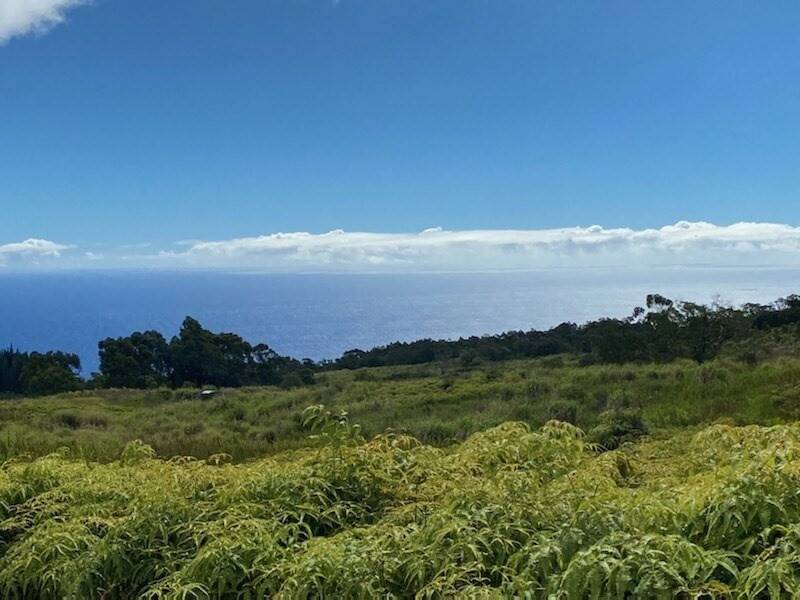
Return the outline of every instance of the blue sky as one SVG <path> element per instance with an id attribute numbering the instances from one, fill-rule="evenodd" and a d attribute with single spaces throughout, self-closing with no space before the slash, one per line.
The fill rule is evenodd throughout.
<path id="1" fill-rule="evenodd" d="M 206 241 L 254 239 L 279 232 L 323 233 L 335 230 L 406 234 L 437 226 L 453 232 L 480 230 L 536 230 L 597 225 L 609 230 L 627 228 L 635 235 L 681 221 L 730 225 L 742 221 L 800 226 L 800 9 L 797 2 L 551 2 L 480 0 L 235 0 L 93 0 L 0 0 L 0 265 L 12 255 L 72 257 L 70 265 L 96 262 L 150 264 L 156 252 L 168 258 Z M 26 240 L 55 244 L 42 251 L 18 245 Z M 275 247 L 269 241 L 269 256 L 308 251 Z M 763 244 L 763 230 L 746 244 Z"/>

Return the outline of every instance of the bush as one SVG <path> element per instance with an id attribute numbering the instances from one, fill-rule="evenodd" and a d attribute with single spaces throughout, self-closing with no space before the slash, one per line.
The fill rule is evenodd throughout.
<path id="1" fill-rule="evenodd" d="M 184 427 L 184 434 L 188 436 L 193 436 L 198 434 L 202 432 L 205 428 L 204 424 L 201 422 L 194 422 L 196 423 L 189 424 Z"/>
<path id="2" fill-rule="evenodd" d="M 108 424 L 108 418 L 103 415 L 91 413 L 84 414 L 72 411 L 59 411 L 53 414 L 54 421 L 60 425 L 73 430 L 86 427 L 93 428 L 105 428 Z"/>
<path id="3" fill-rule="evenodd" d="M 477 353 L 473 350 L 465 350 L 458 359 L 462 368 L 470 368 L 475 366 L 481 364 L 481 360 Z"/>
<path id="4" fill-rule="evenodd" d="M 560 400 L 558 401 L 554 401 L 549 404 L 547 410 L 548 416 L 548 420 L 555 420 L 573 424 L 577 424 L 577 405 L 575 402 Z"/>
<path id="5" fill-rule="evenodd" d="M 587 440 L 605 450 L 613 450 L 625 443 L 631 442 L 646 434 L 647 430 L 640 410 L 626 408 L 610 410 L 601 414 L 599 424 L 590 430 Z"/>
<path id="6" fill-rule="evenodd" d="M 65 427 L 72 429 L 80 428 L 81 422 L 79 415 L 74 412 L 58 411 L 53 416 L 55 422 Z"/>
<path id="7" fill-rule="evenodd" d="M 305 385 L 303 380 L 300 374 L 296 372 L 292 372 L 283 377 L 280 383 L 280 387 L 284 389 L 289 389 Z"/>
<path id="8" fill-rule="evenodd" d="M 441 390 L 446 391 L 450 390 L 455 383 L 455 378 L 449 374 L 444 374 L 440 379 L 439 386 Z"/>
<path id="9" fill-rule="evenodd" d="M 536 399 L 541 398 L 545 396 L 550 393 L 551 387 L 548 383 L 540 381 L 535 381 L 527 385 L 525 389 L 525 393 L 528 398 L 532 399 Z"/>
<path id="10" fill-rule="evenodd" d="M 441 445 L 449 443 L 456 439 L 457 436 L 455 427 L 449 426 L 442 424 L 432 424 L 417 430 L 416 437 L 427 443 L 435 445 Z"/>

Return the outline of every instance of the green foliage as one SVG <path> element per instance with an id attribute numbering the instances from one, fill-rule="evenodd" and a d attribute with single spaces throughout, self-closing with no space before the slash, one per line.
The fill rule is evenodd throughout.
<path id="1" fill-rule="evenodd" d="M 604 412 L 600 416 L 600 423 L 589 431 L 589 440 L 605 450 L 613 450 L 625 443 L 633 441 L 647 433 L 647 428 L 643 420 L 641 411 L 629 408 L 621 408 Z"/>
<path id="2" fill-rule="evenodd" d="M 724 418 L 739 424 L 773 424 L 800 419 L 800 359 L 779 356 L 762 360 L 754 366 L 732 358 L 719 358 L 700 365 L 685 360 L 666 364 L 579 366 L 575 358 L 567 356 L 501 363 L 483 363 L 468 371 L 459 364 L 398 367 L 319 373 L 313 386 L 221 389 L 213 397 L 200 397 L 196 389 L 94 390 L 0 402 L 0 460 L 23 454 L 44 455 L 65 447 L 86 459 L 107 462 L 117 458 L 126 443 L 139 438 L 163 457 L 192 455 L 201 458 L 228 452 L 236 462 L 307 445 L 302 412 L 308 406 L 322 404 L 333 414 L 344 412 L 362 426 L 365 437 L 390 429 L 412 435 L 424 443 L 441 447 L 462 441 L 469 435 L 507 421 L 523 421 L 536 428 L 553 419 L 570 422 L 588 432 L 590 441 L 612 448 L 643 433 L 677 427 L 698 426 Z"/>
<path id="3" fill-rule="evenodd" d="M 100 366 L 104 385 L 110 387 L 145 388 L 156 387 L 167 383 L 171 374 L 171 358 L 168 344 L 162 335 L 155 331 L 137 332 L 126 338 L 108 338 L 98 343 Z"/>
<path id="4" fill-rule="evenodd" d="M 25 353 L 10 348 L 0 352 L 0 392 L 22 393 L 30 395 L 40 395 L 77 390 L 81 388 L 84 382 L 79 378 L 80 366 L 80 361 L 77 355 L 60 352 L 51 352 L 41 353 L 37 352 Z"/>
<path id="5" fill-rule="evenodd" d="M 200 387 L 207 386 L 239 387 L 245 385 L 281 385 L 287 388 L 311 384 L 314 380 L 313 373 L 304 362 L 281 356 L 264 344 L 252 345 L 238 335 L 231 333 L 214 333 L 206 329 L 195 319 L 187 317 L 182 324 L 179 334 L 168 343 L 160 333 L 155 331 L 137 332 L 122 338 L 107 338 L 99 343 L 100 372 L 91 383 L 95 388 L 150 388 L 171 384 L 174 388 L 189 385 Z"/>
<path id="6" fill-rule="evenodd" d="M 62 352 L 47 352 L 43 354 L 38 352 L 33 352 L 25 358 L 19 377 L 19 385 L 24 393 L 36 396 L 77 390 L 82 387 L 82 382 L 78 375 L 81 368 L 80 359 L 74 354 L 66 354 Z"/>
<path id="7" fill-rule="evenodd" d="M 384 434 L 367 441 L 345 415 L 314 404 L 301 417 L 314 434 L 313 447 L 233 466 L 220 455 L 205 461 L 188 458 L 161 460 L 141 441 L 128 444 L 118 460 L 105 465 L 79 460 L 64 452 L 39 458 L 9 460 L 0 467 L 0 596 L 10 599 L 93 599 L 392 598 L 528 598 L 541 600 L 699 598 L 755 600 L 796 597 L 800 590 L 800 425 L 733 427 L 722 424 L 664 439 L 635 442 L 620 450 L 596 454 L 577 427 L 553 420 L 537 430 L 512 421 L 473 436 L 444 452 L 402 434 Z"/>
<path id="8" fill-rule="evenodd" d="M 676 303 L 654 295 L 631 319 L 455 342 L 453 347 L 430 341 L 344 355 L 355 366 L 390 358 L 416 366 L 314 372 L 313 365 L 279 357 L 266 346 L 251 346 L 233 334 L 213 334 L 190 319 L 170 345 L 153 331 L 101 343 L 104 373 L 97 384 L 147 388 L 157 385 L 270 383 L 271 387 L 221 389 L 204 398 L 194 388 L 124 390 L 100 389 L 0 402 L 0 598 L 125 600 L 370 598 L 695 599 L 775 600 L 800 597 L 800 425 L 787 423 L 800 418 L 799 299 L 791 298 L 770 307 L 746 307 L 740 311 Z M 77 358 L 63 353 L 27 354 L 9 350 L 0 354 L 0 390 L 36 394 L 79 388 Z M 543 358 L 491 363 L 519 355 Z M 549 355 L 566 348 L 579 354 Z"/>
<path id="9" fill-rule="evenodd" d="M 21 378 L 22 369 L 27 359 L 26 355 L 11 347 L 0 352 L 0 393 L 23 393 Z"/>

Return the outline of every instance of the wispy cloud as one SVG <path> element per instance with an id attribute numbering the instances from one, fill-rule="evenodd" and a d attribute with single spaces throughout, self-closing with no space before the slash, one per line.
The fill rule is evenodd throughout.
<path id="1" fill-rule="evenodd" d="M 10 257 L 16 257 L 13 265 L 73 268 L 161 268 L 240 269 L 279 272 L 376 272 L 465 271 L 559 267 L 697 265 L 723 266 L 752 265 L 800 266 L 800 227 L 768 223 L 740 223 L 724 226 L 703 222 L 681 222 L 656 229 L 607 228 L 599 226 L 525 230 L 472 230 L 458 231 L 435 228 L 413 233 L 348 232 L 336 230 L 325 233 L 292 232 L 214 241 L 184 241 L 161 249 L 144 244 L 107 248 L 100 254 L 86 248 L 71 252 L 72 246 L 39 239 L 0 245 L 0 263 L 10 264 Z"/>
<path id="2" fill-rule="evenodd" d="M 33 33 L 43 33 L 64 21 L 67 10 L 78 5 L 87 3 L 89 0 L 0 0 L 0 44 L 4 43 L 13 37 Z"/>

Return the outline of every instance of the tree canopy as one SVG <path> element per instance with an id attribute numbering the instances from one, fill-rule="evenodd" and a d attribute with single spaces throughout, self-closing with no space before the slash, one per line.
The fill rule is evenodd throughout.
<path id="1" fill-rule="evenodd" d="M 99 343 L 100 371 L 97 383 L 104 387 L 121 387 L 138 388 L 155 387 L 159 385 L 236 387 L 247 385 L 300 385 L 314 380 L 307 363 L 282 356 L 263 343 L 253 345 L 235 333 L 215 333 L 205 328 L 194 318 L 186 317 L 178 333 L 168 344 L 161 333 L 155 331 L 135 332 L 128 337 L 108 338 Z"/>
<path id="2" fill-rule="evenodd" d="M 25 353 L 11 348 L 0 351 L 0 393 L 12 393 L 34 395 L 49 394 L 80 389 L 84 383 L 79 376 L 81 366 L 79 357 L 74 354 L 59 352 L 39 352 Z"/>

